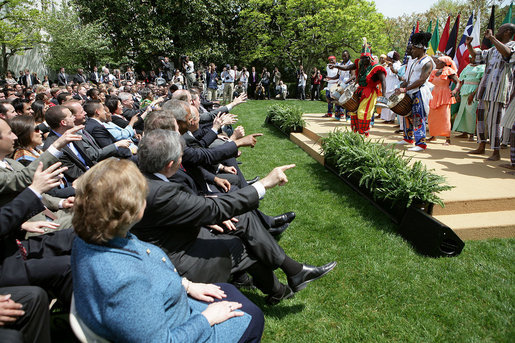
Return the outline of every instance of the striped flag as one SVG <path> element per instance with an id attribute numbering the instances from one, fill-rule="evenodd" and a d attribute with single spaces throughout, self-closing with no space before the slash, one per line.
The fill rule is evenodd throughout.
<path id="1" fill-rule="evenodd" d="M 460 18 L 460 14 L 458 14 L 450 34 L 449 37 L 447 44 L 444 51 L 446 55 L 452 58 L 452 60 L 455 56 L 456 50 L 456 46 L 458 34 L 459 24 Z"/>
<path id="2" fill-rule="evenodd" d="M 428 47 L 427 53 L 429 56 L 433 56 L 436 52 L 438 48 L 439 40 L 439 26 L 438 19 L 437 17 L 436 25 L 429 44 L 429 49 Z"/>
<path id="3" fill-rule="evenodd" d="M 481 46 L 480 35 L 481 27 L 480 23 L 481 13 L 479 9 L 477 14 L 473 29 L 471 35 L 471 37 L 473 37 L 471 44 L 473 48 L 477 48 Z"/>
<path id="4" fill-rule="evenodd" d="M 469 54 L 466 45 L 465 41 L 467 37 L 471 36 L 473 29 L 473 21 L 474 13 L 472 13 L 467 23 L 465 30 L 459 43 L 456 52 L 454 59 L 455 64 L 458 68 L 458 76 L 461 72 L 469 62 Z"/>
<path id="5" fill-rule="evenodd" d="M 450 19 L 450 15 L 449 15 L 443 32 L 440 39 L 438 47 L 438 51 L 443 52 L 444 52 L 447 45 L 447 42 L 449 38 Z"/>

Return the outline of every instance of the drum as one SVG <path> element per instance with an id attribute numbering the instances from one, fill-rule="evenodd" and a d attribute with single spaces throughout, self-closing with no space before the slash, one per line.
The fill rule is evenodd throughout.
<path id="1" fill-rule="evenodd" d="M 340 86 L 335 86 L 330 89 L 330 94 L 333 103 L 338 103 L 338 99 L 339 99 L 344 90 L 344 88 Z"/>
<path id="2" fill-rule="evenodd" d="M 351 85 L 346 88 L 341 96 L 338 101 L 340 105 L 348 111 L 351 112 L 355 112 L 358 110 L 359 104 L 359 97 L 356 91 L 358 87 L 354 84 L 355 85 Z"/>
<path id="3" fill-rule="evenodd" d="M 396 113 L 401 116 L 407 116 L 411 113 L 412 107 L 412 100 L 409 96 L 404 93 L 402 93 L 398 95 L 394 94 L 389 97 L 388 102 L 388 107 L 395 113 Z"/>

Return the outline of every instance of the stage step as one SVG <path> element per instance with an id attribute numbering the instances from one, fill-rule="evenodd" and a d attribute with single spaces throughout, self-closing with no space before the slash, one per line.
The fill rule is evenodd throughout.
<path id="1" fill-rule="evenodd" d="M 406 156 L 412 157 L 414 161 L 419 160 L 437 173 L 446 177 L 449 184 L 456 187 L 452 190 L 444 192 L 441 195 L 446 207 L 434 206 L 433 216 L 450 227 L 464 240 L 475 240 L 493 238 L 515 237 L 515 178 L 507 174 L 497 164 L 509 162 L 509 149 L 501 149 L 502 161 L 492 163 L 485 160 L 486 156 L 469 155 L 466 153 L 477 146 L 475 142 L 453 138 L 453 144 L 449 146 L 443 146 L 443 141 L 432 143 L 427 153 L 414 153 L 406 152 Z M 306 125 L 302 133 L 292 133 L 289 138 L 317 161 L 323 165 L 324 159 L 321 150 L 321 140 L 335 130 L 349 130 L 350 123 L 343 121 L 337 121 L 333 118 L 323 118 L 323 114 L 317 113 L 303 115 Z M 393 134 L 394 126 L 378 121 L 371 131 L 371 139 L 378 139 L 387 143 L 395 143 L 401 136 Z"/>
<path id="2" fill-rule="evenodd" d="M 463 240 L 478 240 L 490 238 L 506 238 L 515 237 L 515 210 L 511 210 L 509 211 L 500 211 L 476 213 L 472 213 L 448 215 L 435 215 L 434 217 L 454 230 L 457 235 Z"/>
<path id="3" fill-rule="evenodd" d="M 313 158 L 318 162 L 324 166 L 324 158 L 321 150 L 321 146 L 314 140 L 306 136 L 302 133 L 290 133 L 290 139 L 305 151 Z"/>

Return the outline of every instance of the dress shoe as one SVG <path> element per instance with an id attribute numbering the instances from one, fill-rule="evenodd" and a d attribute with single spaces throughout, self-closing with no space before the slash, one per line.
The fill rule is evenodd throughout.
<path id="1" fill-rule="evenodd" d="M 291 298 L 295 295 L 292 289 L 287 285 L 281 285 L 283 286 L 282 290 L 279 294 L 273 295 L 272 294 L 267 296 L 265 302 L 269 305 L 275 305 L 279 303 L 280 301 Z"/>
<path id="2" fill-rule="evenodd" d="M 284 225 L 285 224 L 290 223 L 294 220 L 296 215 L 295 212 L 288 212 L 281 215 L 274 217 L 273 218 L 273 222 L 272 227 L 279 227 Z"/>
<path id="3" fill-rule="evenodd" d="M 259 179 L 259 176 L 256 177 L 250 180 L 246 180 L 248 185 L 251 185 L 256 182 L 259 181 L 260 177 Z"/>
<path id="4" fill-rule="evenodd" d="M 273 237 L 278 236 L 284 232 L 288 228 L 290 224 L 288 223 L 285 224 L 279 227 L 274 227 L 269 229 L 268 231 Z"/>
<path id="5" fill-rule="evenodd" d="M 233 278 L 232 282 L 231 282 L 236 288 L 240 289 L 244 289 L 251 290 L 256 288 L 253 283 L 253 279 L 248 274 L 244 273 L 237 277 L 238 278 Z"/>
<path id="6" fill-rule="evenodd" d="M 336 266 L 336 262 L 335 261 L 319 267 L 308 265 L 304 265 L 301 271 L 295 275 L 287 278 L 288 284 L 295 293 L 303 289 L 307 286 L 309 282 L 316 280 L 322 277 L 332 270 Z"/>

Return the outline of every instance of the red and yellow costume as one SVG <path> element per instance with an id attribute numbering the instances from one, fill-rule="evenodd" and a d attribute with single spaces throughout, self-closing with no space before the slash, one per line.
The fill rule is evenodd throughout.
<path id="1" fill-rule="evenodd" d="M 363 70 L 359 70 L 359 63 L 360 59 L 356 59 L 354 63 L 357 68 L 356 71 L 356 80 L 359 86 L 356 92 L 357 92 L 360 98 L 360 103 L 356 113 L 350 113 L 351 117 L 351 127 L 353 131 L 367 136 L 369 135 L 370 123 L 375 111 L 375 107 L 377 99 L 381 94 L 379 89 L 381 81 L 378 77 L 374 77 L 377 73 L 382 72 L 386 75 L 386 69 L 378 63 L 372 64 L 373 62 Z"/>

